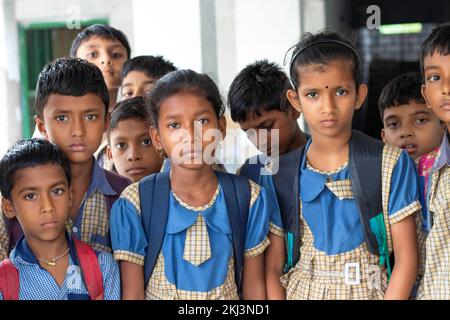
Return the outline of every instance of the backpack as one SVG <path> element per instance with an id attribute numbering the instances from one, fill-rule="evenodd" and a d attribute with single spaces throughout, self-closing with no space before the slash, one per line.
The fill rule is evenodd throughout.
<path id="1" fill-rule="evenodd" d="M 111 209 L 113 203 L 117 200 L 124 189 L 132 182 L 128 179 L 112 172 L 103 169 L 108 182 L 113 190 L 116 192 L 116 195 L 104 195 L 107 208 L 108 216 L 109 216 Z M 7 231 L 10 240 L 9 242 L 8 255 L 12 250 L 17 242 L 23 234 L 22 229 L 17 219 L 18 218 L 8 218 L 3 212 L 3 217 Z"/>
<path id="2" fill-rule="evenodd" d="M 142 179 L 139 183 L 139 188 L 141 208 L 141 214 L 145 233 L 148 240 L 148 245 L 146 254 L 144 267 L 145 283 L 148 283 L 157 259 L 163 244 L 168 216 L 169 206 L 170 182 L 169 172 L 166 171 L 150 175 Z M 235 280 L 237 287 L 238 293 L 241 297 L 242 291 L 242 274 L 244 259 L 244 249 L 246 228 L 250 202 L 250 186 L 247 178 L 221 172 L 215 171 L 220 184 L 223 189 L 226 204 L 232 230 L 232 239 L 235 262 Z"/>
<path id="3" fill-rule="evenodd" d="M 370 252 L 380 257 L 380 265 L 386 264 L 389 279 L 391 274 L 391 264 L 384 221 L 382 203 L 382 176 L 381 167 L 384 144 L 379 141 L 353 129 L 349 147 L 349 167 L 352 183 L 352 187 L 359 213 L 366 244 Z M 284 226 L 287 255 L 287 260 L 284 271 L 285 273 L 296 264 L 300 257 L 300 244 L 299 191 L 300 165 L 303 156 L 305 147 L 304 146 L 279 157 L 279 171 L 272 176 Z M 239 173 L 248 177 L 258 183 L 264 161 L 257 161 L 255 164 L 254 160 L 247 160 Z"/>
<path id="4" fill-rule="evenodd" d="M 96 253 L 90 246 L 74 238 L 72 238 L 74 242 L 75 254 L 79 264 L 83 281 L 85 284 L 91 300 L 103 300 L 104 296 L 103 279 Z M 2 292 L 4 300 L 19 300 L 19 294 L 20 284 L 19 273 L 18 271 L 9 258 L 7 258 L 0 263 L 0 291 Z"/>

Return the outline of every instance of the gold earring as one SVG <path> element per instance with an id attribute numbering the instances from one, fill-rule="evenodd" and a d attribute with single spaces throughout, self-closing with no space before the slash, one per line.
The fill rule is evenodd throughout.
<path id="1" fill-rule="evenodd" d="M 160 157 L 163 158 L 165 157 L 165 153 L 163 148 L 157 150 Z"/>

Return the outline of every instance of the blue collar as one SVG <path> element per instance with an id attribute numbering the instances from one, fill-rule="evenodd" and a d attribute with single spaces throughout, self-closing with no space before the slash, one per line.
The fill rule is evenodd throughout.
<path id="1" fill-rule="evenodd" d="M 13 264 L 17 265 L 23 263 L 21 264 L 39 265 L 39 262 L 31 249 L 28 244 L 24 235 L 18 241 L 15 247 L 12 251 L 10 255 L 11 261 L 12 259 Z M 70 248 L 69 253 L 71 258 L 73 262 L 78 261 L 76 260 L 74 243 L 72 239 L 66 231 L 65 234 L 68 244 Z"/>
<path id="2" fill-rule="evenodd" d="M 117 194 L 111 186 L 108 181 L 104 169 L 100 167 L 99 163 L 94 159 L 93 160 L 93 165 L 91 178 L 91 182 L 88 188 L 86 195 L 88 197 L 94 192 L 97 190 L 104 195 L 112 196 Z"/>
<path id="3" fill-rule="evenodd" d="M 309 139 L 306 144 L 301 162 L 300 169 L 300 183 L 302 186 L 300 189 L 300 197 L 302 201 L 306 202 L 310 202 L 314 200 L 323 190 L 325 188 L 325 184 L 327 180 L 327 175 L 321 174 L 308 169 L 306 165 L 307 159 L 306 155 L 312 141 L 312 139 Z"/>
<path id="4" fill-rule="evenodd" d="M 435 163 L 434 170 L 440 170 L 446 163 L 449 167 L 450 165 L 450 149 L 449 134 L 448 129 L 444 135 L 443 141 L 440 148 L 438 158 L 437 158 Z"/>
<path id="5" fill-rule="evenodd" d="M 223 190 L 222 186 L 219 186 L 219 193 L 211 207 L 206 210 L 201 212 L 206 223 L 210 228 L 219 233 L 224 234 L 231 234 L 232 232 L 229 221 L 228 214 L 223 194 Z M 170 197 L 170 209 L 166 230 L 167 234 L 175 234 L 187 229 L 196 222 L 199 212 L 187 209 L 178 202 L 171 192 Z"/>

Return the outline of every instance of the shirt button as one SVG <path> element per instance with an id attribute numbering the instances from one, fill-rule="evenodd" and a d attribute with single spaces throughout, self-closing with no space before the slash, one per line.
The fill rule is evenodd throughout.
<path id="1" fill-rule="evenodd" d="M 78 228 L 77 227 L 73 227 L 73 229 L 72 229 L 74 233 L 77 233 L 78 232 Z"/>

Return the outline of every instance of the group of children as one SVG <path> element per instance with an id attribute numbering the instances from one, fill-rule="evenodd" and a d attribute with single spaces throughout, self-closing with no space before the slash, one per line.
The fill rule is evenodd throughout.
<path id="1" fill-rule="evenodd" d="M 369 88 L 361 81 L 361 61 L 353 44 L 335 32 L 306 33 L 294 47 L 287 77 L 277 65 L 265 60 L 248 65 L 236 76 L 229 89 L 227 102 L 232 118 L 263 153 L 246 161 L 236 175 L 227 173 L 216 164 L 205 160 L 206 151 L 213 155 L 220 141 L 207 133 L 213 131 L 226 135 L 225 107 L 218 88 L 209 76 L 190 70 L 178 70 L 162 57 L 142 56 L 130 59 L 130 48 L 124 34 L 110 26 L 94 25 L 80 32 L 72 44 L 71 58 L 60 58 L 46 65 L 39 75 L 36 91 L 36 126 L 44 139 L 36 138 L 18 141 L 0 160 L 0 187 L 3 213 L 0 226 L 0 299 L 409 299 L 450 299 L 450 222 L 446 215 L 450 208 L 450 23 L 434 29 L 422 46 L 420 73 L 400 75 L 385 86 L 379 100 L 383 143 L 352 129 L 352 115 L 364 102 Z M 310 131 L 305 135 L 296 121 L 302 113 Z"/>

